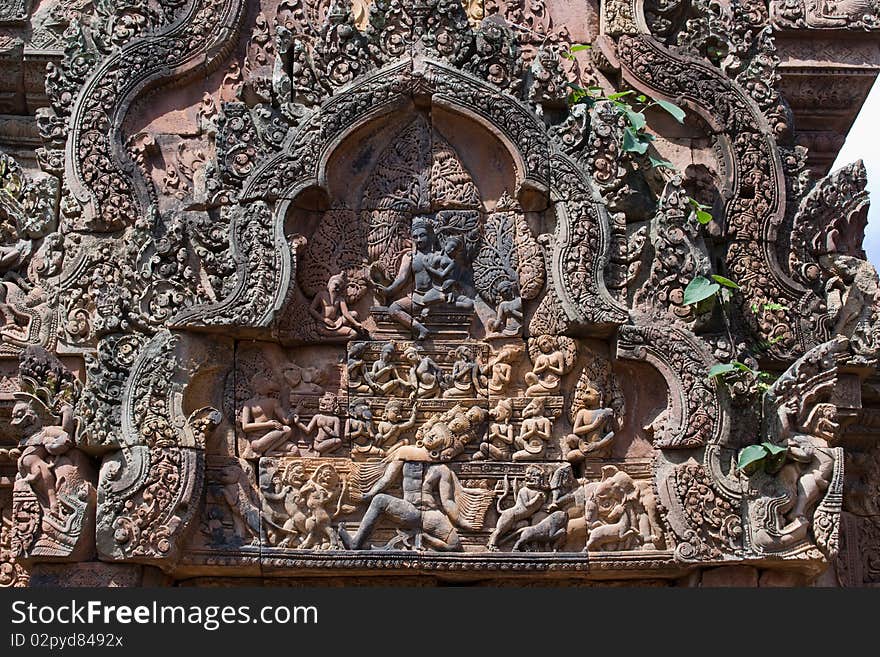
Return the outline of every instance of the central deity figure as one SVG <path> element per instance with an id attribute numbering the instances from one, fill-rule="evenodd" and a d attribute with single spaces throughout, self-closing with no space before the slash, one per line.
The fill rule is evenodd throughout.
<path id="1" fill-rule="evenodd" d="M 413 252 L 404 254 L 395 280 L 389 285 L 376 284 L 377 290 L 388 299 L 395 299 L 389 306 L 389 315 L 401 325 L 414 331 L 418 340 L 425 340 L 429 334 L 428 328 L 420 321 L 429 315 L 431 307 L 445 303 L 451 299 L 455 307 L 470 308 L 474 303 L 465 297 L 455 297 L 454 290 L 458 283 L 455 262 L 451 254 L 438 247 L 437 240 L 429 219 L 417 216 L 412 222 L 411 232 L 413 247 Z M 458 245 L 459 241 L 450 239 L 449 244 Z M 413 290 L 408 294 L 404 293 L 411 284 Z"/>

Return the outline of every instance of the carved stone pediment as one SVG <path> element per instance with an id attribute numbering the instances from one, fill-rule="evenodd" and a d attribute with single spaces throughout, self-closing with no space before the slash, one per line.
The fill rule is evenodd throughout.
<path id="1" fill-rule="evenodd" d="M 672 578 L 730 562 L 817 576 L 841 551 L 846 468 L 871 434 L 878 337 L 878 278 L 861 248 L 867 204 L 864 169 L 854 165 L 809 187 L 804 152 L 794 146 L 791 114 L 779 91 L 773 31 L 781 8 L 655 7 L 653 3 L 613 2 L 589 10 L 589 26 L 567 24 L 564 3 L 473 3 L 445 0 L 346 2 L 196 0 L 72 10 L 81 19 L 64 22 L 64 59 L 49 67 L 46 88 L 51 103 L 35 119 L 44 146 L 34 154 L 40 175 L 5 155 L 0 160 L 0 238 L 3 388 L 25 396 L 12 412 L 23 440 L 0 454 L 19 468 L 4 514 L 3 548 L 20 564 L 94 560 L 152 565 L 176 579 L 208 573 L 222 577 L 449 570 L 468 579 L 516 571 L 537 579 L 560 572 L 602 579 Z"/>

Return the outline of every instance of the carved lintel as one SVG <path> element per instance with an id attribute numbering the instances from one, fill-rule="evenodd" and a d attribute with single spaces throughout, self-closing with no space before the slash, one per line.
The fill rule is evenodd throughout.
<path id="1" fill-rule="evenodd" d="M 880 9 L 876 4 L 868 2 L 826 3 L 819 0 L 770 0 L 770 11 L 774 27 L 781 30 L 801 30 L 874 31 L 880 29 Z"/>
<path id="2" fill-rule="evenodd" d="M 0 451 L 20 472 L 2 502 L 0 585 L 25 580 L 22 564 L 98 557 L 136 570 L 149 563 L 177 577 L 207 567 L 259 574 L 265 569 L 446 570 L 480 578 L 493 571 L 659 574 L 666 577 L 722 561 L 815 571 L 848 544 L 840 523 L 844 461 L 867 472 L 878 416 L 873 383 L 880 343 L 880 278 L 864 259 L 865 175 L 858 163 L 808 189 L 804 148 L 795 147 L 767 5 L 757 0 L 665 6 L 633 0 L 602 2 L 601 35 L 587 54 L 572 44 L 597 25 L 563 25 L 558 0 L 537 0 L 524 8 L 447 0 L 281 1 L 251 12 L 242 0 L 138 1 L 130 14 L 118 2 L 44 6 L 34 31 L 47 47 L 63 49 L 62 63 L 49 66 L 45 87 L 53 109 L 38 113 L 40 176 L 0 155 L 0 357 L 37 343 L 85 359 L 82 388 L 50 361 L 46 376 L 3 376 L 2 390 L 47 407 L 22 444 Z M 782 370 L 801 354 L 836 335 L 837 340 L 795 362 L 760 403 L 759 382 L 708 375 L 719 360 Z M 806 29 L 834 16 L 811 0 L 774 0 L 773 18 Z M 735 279 L 709 313 L 684 303 L 684 290 L 695 276 Z M 737 466 L 743 449 L 762 448 L 779 457 L 761 471 Z M 851 490 L 848 509 L 872 509 L 870 476 Z M 186 85 L 199 78 L 209 86 L 162 98 L 166 83 Z M 31 56 L 20 40 L 8 40 L 5 60 Z M 675 102 L 687 111 L 677 123 L 653 100 Z M 704 202 L 716 216 L 700 226 L 691 210 Z M 14 424 L 29 421 L 28 404 L 13 407 Z M 843 5 L 847 25 L 870 22 Z M 566 99 L 566 79 L 584 86 Z"/>

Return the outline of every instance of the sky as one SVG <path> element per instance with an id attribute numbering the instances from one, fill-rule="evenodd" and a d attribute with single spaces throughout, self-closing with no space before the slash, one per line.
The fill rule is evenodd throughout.
<path id="1" fill-rule="evenodd" d="M 869 213 L 864 245 L 869 261 L 880 270 L 880 133 L 877 129 L 877 121 L 880 117 L 880 77 L 873 87 L 849 133 L 845 143 L 832 167 L 833 171 L 859 159 L 863 159 L 868 175 L 868 188 L 871 204 Z"/>

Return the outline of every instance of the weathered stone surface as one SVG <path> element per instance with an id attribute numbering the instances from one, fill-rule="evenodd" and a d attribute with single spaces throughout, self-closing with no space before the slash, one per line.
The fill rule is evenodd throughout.
<path id="1" fill-rule="evenodd" d="M 714 568 L 705 570 L 702 574 L 701 587 L 726 587 L 730 588 L 737 587 L 757 587 L 759 583 L 758 572 L 756 568 L 744 566 L 728 566 L 730 567 Z"/>
<path id="2" fill-rule="evenodd" d="M 862 248 L 868 201 L 864 168 L 859 162 L 818 180 L 848 126 L 846 115 L 822 131 L 809 110 L 847 104 L 840 84 L 813 101 L 809 71 L 847 71 L 841 79 L 873 79 L 879 62 L 872 12 L 829 14 L 808 3 L 740 0 L 723 5 L 543 0 L 532 2 L 194 0 L 123 5 L 14 2 L 0 17 L 12 35 L 1 39 L 0 113 L 0 181 L 0 586 L 115 585 L 334 582 L 432 584 L 449 579 L 510 585 L 619 583 L 789 587 L 834 579 L 845 586 L 876 583 L 879 408 L 880 283 Z M 810 36 L 815 47 L 792 44 L 793 29 Z M 840 46 L 834 31 L 864 29 Z"/>
<path id="3" fill-rule="evenodd" d="M 172 581 L 157 569 L 135 564 L 117 564 L 97 562 L 87 562 L 61 565 L 45 564 L 36 564 L 31 573 L 30 586 L 46 588 L 67 587 L 101 587 L 105 588 L 124 587 L 152 587 L 169 585 Z"/>

